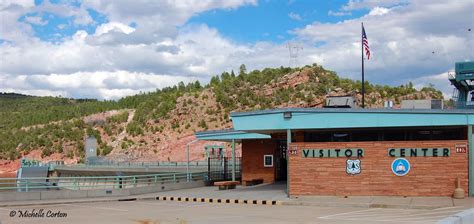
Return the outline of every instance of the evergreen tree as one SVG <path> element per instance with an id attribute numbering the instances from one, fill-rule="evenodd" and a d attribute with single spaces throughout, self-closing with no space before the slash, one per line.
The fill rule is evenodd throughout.
<path id="1" fill-rule="evenodd" d="M 239 75 L 245 75 L 247 71 L 245 64 L 241 64 L 239 68 Z"/>

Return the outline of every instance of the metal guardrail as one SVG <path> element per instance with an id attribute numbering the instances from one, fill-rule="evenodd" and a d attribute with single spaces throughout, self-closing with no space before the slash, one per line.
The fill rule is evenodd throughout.
<path id="1" fill-rule="evenodd" d="M 96 189 L 122 189 L 138 187 L 159 185 L 166 184 L 202 180 L 207 180 L 207 172 L 195 172 L 188 175 L 184 173 L 156 174 L 124 176 L 93 176 L 71 177 L 46 177 L 24 178 L 0 178 L 0 191 L 13 190 L 24 192 L 35 190 L 59 190 L 64 189 L 73 190 Z"/>
<path id="2" fill-rule="evenodd" d="M 448 74 L 448 79 L 453 80 L 457 79 L 456 78 L 456 73 L 453 71 L 449 71 Z"/>
<path id="3" fill-rule="evenodd" d="M 474 101 L 459 101 L 455 102 L 455 108 L 460 109 L 474 109 Z"/>
<path id="4" fill-rule="evenodd" d="M 118 168 L 168 168 L 177 167 L 184 168 L 187 166 L 187 162 L 160 162 L 154 161 L 156 162 L 111 162 L 92 164 L 73 164 L 69 165 L 61 164 L 49 164 L 50 170 L 57 168 Z M 188 165 L 192 168 L 204 168 L 208 166 L 208 161 L 190 161 Z"/>

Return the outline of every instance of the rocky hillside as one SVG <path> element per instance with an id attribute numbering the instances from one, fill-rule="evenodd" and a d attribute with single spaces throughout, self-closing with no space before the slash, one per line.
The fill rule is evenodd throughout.
<path id="1" fill-rule="evenodd" d="M 63 160 L 67 163 L 83 162 L 84 154 L 83 138 L 88 135 L 93 135 L 98 139 L 100 155 L 119 160 L 146 160 L 185 161 L 185 145 L 194 139 L 193 132 L 233 127 L 228 116 L 231 111 L 245 111 L 263 109 L 289 107 L 322 107 L 328 95 L 355 95 L 359 104 L 361 100 L 360 82 L 338 77 L 335 73 L 324 69 L 320 66 L 313 65 L 297 69 L 287 68 L 268 68 L 261 71 L 246 72 L 244 65 L 237 74 L 225 72 L 219 76 L 212 77 L 210 83 L 204 87 L 198 82 L 188 84 L 180 83 L 176 86 L 166 88 L 149 93 L 126 97 L 116 102 L 108 101 L 80 100 L 23 96 L 4 94 L 0 96 L 0 112 L 2 116 L 0 120 L 0 155 L 2 159 L 0 163 L 6 169 L 14 169 L 18 163 L 18 158 L 25 156 L 46 161 L 53 160 Z M 367 82 L 366 87 L 367 91 L 366 102 L 369 108 L 382 107 L 384 100 L 393 100 L 396 107 L 404 99 L 442 99 L 442 93 L 430 86 L 416 91 L 411 83 L 396 87 L 373 85 Z M 205 142 L 200 141 L 191 145 L 191 159 L 198 160 L 203 159 L 203 149 Z"/>

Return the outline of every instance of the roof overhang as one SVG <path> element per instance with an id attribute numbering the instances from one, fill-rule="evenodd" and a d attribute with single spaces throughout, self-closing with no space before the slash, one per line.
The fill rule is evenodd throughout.
<path id="1" fill-rule="evenodd" d="M 235 140 L 237 142 L 241 142 L 241 140 L 248 139 L 270 139 L 271 137 L 270 135 L 255 133 L 249 133 L 242 131 L 236 131 L 232 129 L 228 129 L 226 130 L 209 131 L 203 132 L 199 132 L 195 133 L 196 138 L 200 140 L 219 141 L 232 142 L 230 141 Z"/>
<path id="2" fill-rule="evenodd" d="M 427 110 L 377 109 L 330 109 L 326 108 L 322 109 L 308 108 L 287 108 L 283 109 L 269 110 L 238 113 L 231 113 L 234 129 L 239 131 L 252 132 L 267 132 L 291 129 L 291 130 L 306 129 L 324 129 L 347 128 L 372 128 L 395 127 L 412 127 L 435 126 L 457 126 L 474 125 L 474 110 Z"/>

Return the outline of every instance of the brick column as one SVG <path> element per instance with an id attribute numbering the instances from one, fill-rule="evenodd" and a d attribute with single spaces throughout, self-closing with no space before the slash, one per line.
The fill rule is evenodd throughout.
<path id="1" fill-rule="evenodd" d="M 473 134 L 473 129 L 472 131 L 473 126 L 472 125 L 468 125 L 468 146 L 469 150 L 468 154 L 469 162 L 468 168 L 469 172 L 468 179 L 468 195 L 472 197 L 474 196 L 474 156 L 471 155 L 474 155 Z"/>

